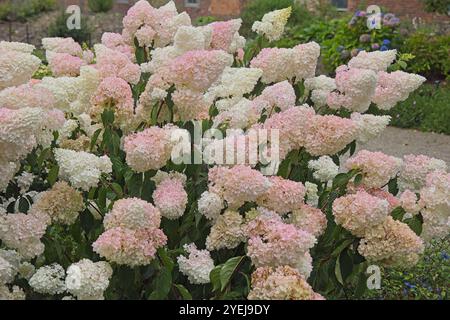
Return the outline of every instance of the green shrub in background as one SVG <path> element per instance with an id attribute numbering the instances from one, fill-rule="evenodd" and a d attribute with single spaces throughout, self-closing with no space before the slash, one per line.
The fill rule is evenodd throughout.
<path id="1" fill-rule="evenodd" d="M 88 6 L 91 11 L 95 13 L 103 12 L 107 12 L 112 9 L 114 4 L 113 0 L 88 0 Z"/>
<path id="2" fill-rule="evenodd" d="M 196 18 L 194 22 L 194 25 L 199 26 L 203 26 L 216 21 L 218 20 L 215 17 L 211 16 L 201 16 L 197 18 Z"/>
<path id="3" fill-rule="evenodd" d="M 370 290 L 367 295 L 362 299 L 405 300 L 419 299 L 422 300 L 448 300 L 450 291 L 449 283 L 450 265 L 450 251 L 449 238 L 438 241 L 433 241 L 425 250 L 422 260 L 412 269 L 407 271 L 392 269 L 382 269 L 381 278 L 381 288 L 378 290 Z"/>
<path id="4" fill-rule="evenodd" d="M 72 37 L 76 41 L 81 44 L 86 43 L 90 44 L 91 34 L 91 29 L 87 22 L 87 18 L 81 17 L 81 28 L 77 29 L 69 30 L 67 27 L 67 18 L 70 16 L 62 12 L 49 27 L 48 32 L 48 37 Z"/>
<path id="5" fill-rule="evenodd" d="M 401 48 L 402 52 L 409 52 L 416 56 L 415 57 L 407 70 L 410 72 L 422 74 L 429 79 L 444 78 L 450 76 L 450 34 L 439 35 L 425 31 L 419 30 L 409 35 L 405 40 Z"/>
<path id="6" fill-rule="evenodd" d="M 434 12 L 443 14 L 447 14 L 450 10 L 450 2 L 447 0 L 421 0 L 424 2 L 426 10 L 430 12 Z"/>
<path id="7" fill-rule="evenodd" d="M 439 133 L 450 134 L 450 86 L 447 84 L 425 84 L 420 88 L 409 96 L 409 98 L 403 102 L 401 102 L 389 111 L 382 111 L 372 108 L 368 111 L 375 114 L 386 114 L 392 116 L 391 125 L 402 128 L 411 128 Z"/>
<path id="8" fill-rule="evenodd" d="M 54 9 L 56 4 L 56 0 L 7 0 L 0 3 L 0 20 L 3 21 L 9 20 L 16 21 L 23 21 L 42 12 L 50 11 Z"/>

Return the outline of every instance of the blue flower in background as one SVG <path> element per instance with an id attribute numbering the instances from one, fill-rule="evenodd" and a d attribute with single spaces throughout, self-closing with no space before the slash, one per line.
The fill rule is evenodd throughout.
<path id="1" fill-rule="evenodd" d="M 381 45 L 380 51 L 387 51 L 390 49 L 388 47 L 383 45 L 382 47 Z"/>
<path id="2" fill-rule="evenodd" d="M 387 39 L 384 39 L 383 42 L 384 47 L 385 46 L 389 46 L 391 43 L 391 41 Z"/>
<path id="3" fill-rule="evenodd" d="M 447 260 L 450 258 L 448 254 L 445 252 L 441 252 L 441 255 L 442 259 Z"/>
<path id="4" fill-rule="evenodd" d="M 412 289 L 416 288 L 416 286 L 412 284 L 407 281 L 404 282 L 404 283 L 407 288 Z"/>

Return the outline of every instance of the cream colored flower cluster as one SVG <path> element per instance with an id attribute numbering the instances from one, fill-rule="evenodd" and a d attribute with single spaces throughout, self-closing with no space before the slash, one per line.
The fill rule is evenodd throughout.
<path id="1" fill-rule="evenodd" d="M 104 291 L 108 288 L 110 279 L 113 273 L 111 266 L 105 261 L 94 262 L 88 259 L 83 259 L 78 262 L 70 265 L 67 270 L 67 275 L 65 279 L 65 284 L 67 291 L 76 296 L 78 300 L 104 300 Z"/>
<path id="2" fill-rule="evenodd" d="M 48 215 L 54 223 L 58 223 L 70 225 L 75 222 L 80 212 L 84 210 L 85 206 L 83 197 L 81 193 L 70 186 L 65 181 L 61 181 L 56 183 L 51 189 L 40 194 L 30 209 L 30 212 L 43 213 Z"/>
<path id="3" fill-rule="evenodd" d="M 320 294 L 314 292 L 310 285 L 306 281 L 304 277 L 295 269 L 287 266 L 274 268 L 270 267 L 262 267 L 257 269 L 252 275 L 252 288 L 248 296 L 248 300 L 325 300 Z"/>
<path id="4" fill-rule="evenodd" d="M 364 191 L 358 191 L 357 193 L 336 199 L 333 204 L 333 213 L 336 223 L 344 227 L 357 237 L 361 237 L 360 243 L 358 250 L 368 261 L 378 263 L 388 267 L 401 267 L 405 268 L 414 266 L 418 261 L 420 256 L 423 252 L 424 246 L 422 239 L 418 236 L 404 223 L 399 221 L 395 221 L 390 215 L 390 207 L 388 201 L 371 195 Z"/>
<path id="5" fill-rule="evenodd" d="M 292 7 L 287 8 L 273 11 L 268 13 L 264 15 L 261 21 L 255 21 L 252 27 L 252 30 L 261 35 L 263 35 L 271 41 L 275 41 L 280 39 L 284 31 L 285 26 L 292 12 Z"/>
<path id="6" fill-rule="evenodd" d="M 87 191 L 92 187 L 96 187 L 100 181 L 101 175 L 111 173 L 112 169 L 112 164 L 108 156 L 97 157 L 93 154 L 82 151 L 78 152 L 66 149 L 55 149 L 55 157 L 59 167 L 59 177 L 64 180 L 69 182 L 75 188 Z"/>
<path id="7" fill-rule="evenodd" d="M 195 284 L 204 284 L 210 282 L 210 273 L 214 267 L 214 262 L 210 255 L 209 251 L 205 250 L 198 250 L 195 244 L 185 244 L 183 248 L 188 254 L 188 258 L 182 255 L 178 256 L 177 260 L 179 267 L 180 271 L 187 276 L 190 283 Z"/>

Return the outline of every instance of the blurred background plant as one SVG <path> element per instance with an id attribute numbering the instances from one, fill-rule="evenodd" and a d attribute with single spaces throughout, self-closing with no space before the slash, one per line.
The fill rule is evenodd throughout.
<path id="1" fill-rule="evenodd" d="M 426 10 L 430 12 L 434 12 L 444 14 L 448 14 L 450 11 L 450 4 L 448 0 L 421 0 L 424 2 Z"/>
<path id="2" fill-rule="evenodd" d="M 113 8 L 114 2 L 113 0 L 88 0 L 88 6 L 91 11 L 95 13 L 103 12 L 107 12 L 111 10 Z"/>
<path id="3" fill-rule="evenodd" d="M 201 16 L 194 20 L 194 25 L 199 26 L 203 26 L 213 22 L 217 21 L 217 18 L 212 16 Z"/>
<path id="4" fill-rule="evenodd" d="M 56 0 L 5 0 L 0 3 L 0 21 L 26 21 L 27 19 L 40 13 L 50 11 L 54 9 L 56 5 Z"/>
<path id="5" fill-rule="evenodd" d="M 436 32 L 420 29 L 406 37 L 401 48 L 402 52 L 410 52 L 415 55 L 415 57 L 407 69 L 409 72 L 418 73 L 432 80 L 437 79 L 448 78 L 450 75 L 450 34 L 437 34 Z"/>

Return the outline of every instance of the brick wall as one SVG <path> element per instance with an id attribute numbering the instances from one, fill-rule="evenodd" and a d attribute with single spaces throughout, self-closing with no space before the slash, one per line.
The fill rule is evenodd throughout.
<path id="1" fill-rule="evenodd" d="M 179 12 L 186 11 L 190 15 L 193 20 L 201 16 L 213 16 L 221 18 L 224 17 L 236 17 L 240 15 L 241 10 L 244 0 L 199 0 L 199 6 L 195 7 L 185 6 L 185 0 L 175 0 Z"/>
<path id="2" fill-rule="evenodd" d="M 450 17 L 447 15 L 443 15 L 431 13 L 426 12 L 423 4 L 421 0 L 374 0 L 370 1 L 364 0 L 348 0 L 348 6 L 350 11 L 356 10 L 360 4 L 364 4 L 367 6 L 372 4 L 377 5 L 388 10 L 394 13 L 400 17 L 406 17 L 412 19 L 417 17 L 427 21 L 434 22 L 450 21 Z"/>
<path id="3" fill-rule="evenodd" d="M 186 5 L 186 0 L 174 0 L 175 3 L 179 12 L 185 11 L 190 15 L 193 20 L 200 16 L 213 16 L 221 18 L 236 17 L 240 15 L 242 7 L 246 0 L 199 0 L 199 7 Z M 73 4 L 81 6 L 82 11 L 88 10 L 87 4 L 88 0 L 59 0 L 59 2 L 62 7 L 66 7 Z M 116 0 L 112 12 L 119 12 L 125 14 L 127 11 L 137 0 L 128 0 L 128 4 L 124 3 L 117 3 Z M 161 0 L 157 2 L 163 3 L 168 1 Z"/>
<path id="4" fill-rule="evenodd" d="M 86 12 L 89 10 L 88 7 L 88 0 L 59 0 L 60 6 L 64 7 L 65 8 L 70 5 L 79 5 L 82 11 L 82 12 Z M 128 3 L 120 2 L 116 2 L 118 1 L 114 0 L 114 5 L 111 11 L 114 12 L 125 14 L 128 10 L 137 0 L 128 0 Z"/>

